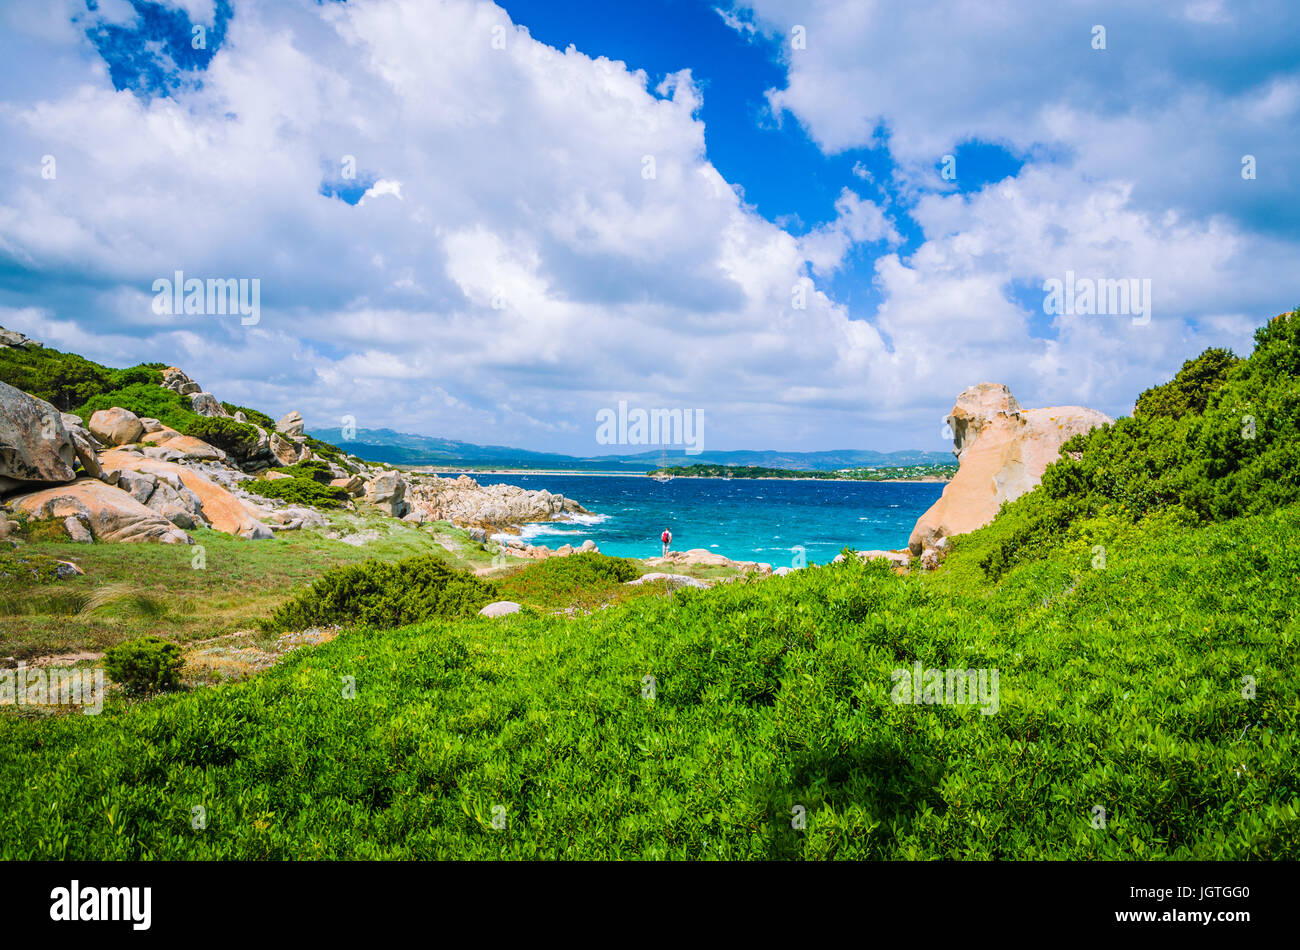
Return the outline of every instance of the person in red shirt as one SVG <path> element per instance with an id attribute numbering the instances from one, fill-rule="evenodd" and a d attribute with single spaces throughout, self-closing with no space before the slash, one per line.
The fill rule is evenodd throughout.
<path id="1" fill-rule="evenodd" d="M 661 536 L 661 540 L 663 544 L 663 556 L 666 556 L 669 552 L 670 545 L 672 538 L 671 532 L 666 527 Z"/>

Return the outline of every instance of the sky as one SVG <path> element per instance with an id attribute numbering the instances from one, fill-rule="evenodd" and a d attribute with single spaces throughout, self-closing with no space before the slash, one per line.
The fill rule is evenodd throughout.
<path id="1" fill-rule="evenodd" d="M 114 366 L 155 360 L 180 366 L 221 399 L 278 414 L 300 410 L 310 430 L 347 424 L 581 455 L 622 450 L 597 442 L 597 413 L 620 405 L 699 412 L 705 450 L 946 449 L 944 418 L 961 389 L 982 381 L 1006 383 L 1024 406 L 1085 405 L 1115 416 L 1209 345 L 1249 354 L 1254 328 L 1300 303 L 1300 7 L 1288 0 L 1012 3 L 749 0 L 652 0 L 615 4 L 554 0 L 7 0 L 0 8 L 0 325 Z M 188 279 L 258 281 L 257 315 L 159 312 L 157 287 L 180 271 Z M 1051 282 L 1123 281 L 1139 293 L 1120 314 L 1082 301 L 1062 311 L 1047 304 Z"/>

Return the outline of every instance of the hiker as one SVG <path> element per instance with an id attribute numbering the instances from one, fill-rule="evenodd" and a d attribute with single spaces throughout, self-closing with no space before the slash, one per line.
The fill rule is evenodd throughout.
<path id="1" fill-rule="evenodd" d="M 663 544 L 663 556 L 666 557 L 669 552 L 670 545 L 672 538 L 671 532 L 666 527 L 661 536 L 661 540 Z"/>

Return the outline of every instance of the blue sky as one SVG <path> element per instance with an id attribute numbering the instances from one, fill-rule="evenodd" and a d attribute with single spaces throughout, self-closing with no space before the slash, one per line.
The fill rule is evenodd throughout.
<path id="1" fill-rule="evenodd" d="M 335 427 L 346 414 L 363 426 L 579 454 L 595 453 L 595 413 L 618 404 L 703 410 L 709 449 L 943 448 L 942 419 L 961 388 L 982 381 L 1006 382 L 1025 406 L 1084 404 L 1115 415 L 1207 345 L 1248 351 L 1253 327 L 1300 302 L 1300 180 L 1292 174 L 1300 117 L 1300 13 L 1288 2 L 920 3 L 656 0 L 631 5 L 533 0 L 279 0 L 15 0 L 0 9 L 0 324 L 111 364 L 161 360 L 182 366 L 221 398 Z M 151 305 L 153 281 L 182 270 L 188 277 L 259 280 L 262 310 L 253 326 L 217 314 L 158 314 Z M 1043 312 L 1045 280 L 1079 277 L 1151 281 L 1151 319 Z"/>

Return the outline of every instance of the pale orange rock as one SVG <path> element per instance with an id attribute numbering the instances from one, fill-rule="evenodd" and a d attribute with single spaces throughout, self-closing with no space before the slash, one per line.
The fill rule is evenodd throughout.
<path id="1" fill-rule="evenodd" d="M 10 503 L 36 519 L 75 519 L 90 530 L 95 539 L 109 543 L 152 541 L 189 544 L 191 540 L 187 534 L 122 490 L 92 478 L 81 478 L 69 484 L 10 499 Z"/>
<path id="2" fill-rule="evenodd" d="M 918 520 L 909 540 L 909 549 L 914 556 L 936 547 L 940 539 L 970 532 L 992 521 L 1003 503 L 1014 500 L 1039 485 L 1047 466 L 1059 459 L 1060 446 L 1072 437 L 1113 421 L 1096 410 L 1075 406 L 1023 410 L 1004 384 L 982 383 L 963 391 L 948 418 L 960 467 L 938 501 Z"/>
<path id="3" fill-rule="evenodd" d="M 104 471 L 119 469 L 148 473 L 160 476 L 170 473 L 179 477 L 182 483 L 199 497 L 203 506 L 203 515 L 215 530 L 241 537 L 269 537 L 270 531 L 261 521 L 261 512 L 216 483 L 190 468 L 171 462 L 146 458 L 132 453 L 120 452 L 107 452 L 99 458 Z"/>

